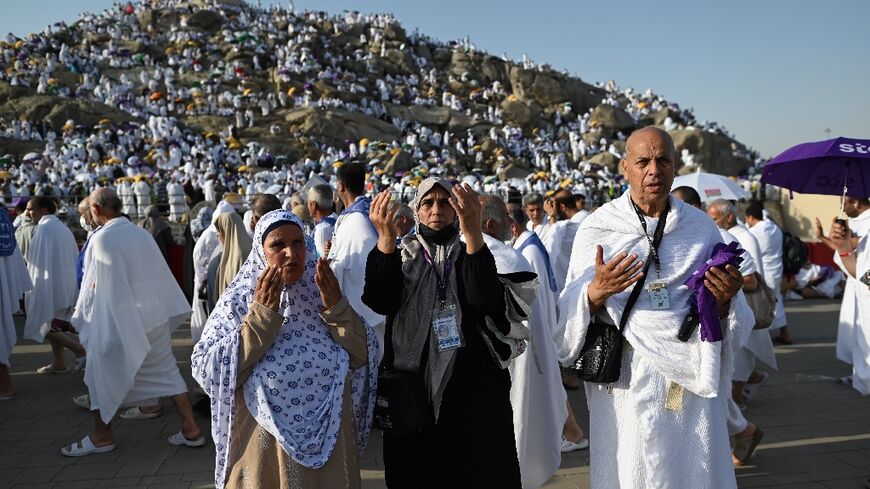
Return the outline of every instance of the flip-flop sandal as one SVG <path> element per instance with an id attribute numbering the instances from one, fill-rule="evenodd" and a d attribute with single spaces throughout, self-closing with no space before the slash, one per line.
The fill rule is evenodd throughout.
<path id="1" fill-rule="evenodd" d="M 171 435 L 168 439 L 169 444 L 177 446 L 198 447 L 204 446 L 206 441 L 204 436 L 200 436 L 194 440 L 190 440 L 185 437 L 180 430 L 178 433 Z"/>
<path id="2" fill-rule="evenodd" d="M 73 397 L 72 402 L 76 405 L 82 408 L 90 410 L 91 406 L 89 394 L 82 394 Z"/>
<path id="3" fill-rule="evenodd" d="M 72 370 L 73 373 L 77 373 L 81 371 L 85 368 L 86 364 L 86 360 L 87 358 L 88 357 L 84 356 L 82 357 L 76 358 L 75 363 L 75 365 Z"/>
<path id="4" fill-rule="evenodd" d="M 35 371 L 39 374 L 62 374 L 71 372 L 69 368 L 63 369 L 56 369 L 50 364 L 39 368 Z"/>
<path id="5" fill-rule="evenodd" d="M 769 375 L 767 372 L 761 372 L 761 378 L 758 382 L 754 383 L 745 383 L 743 394 L 747 401 L 753 399 L 757 393 L 761 385 L 768 379 Z"/>
<path id="6" fill-rule="evenodd" d="M 80 441 L 59 449 L 62 455 L 70 457 L 79 457 L 92 454 L 109 452 L 115 449 L 116 447 L 115 443 L 99 447 L 95 446 L 88 435 Z"/>
<path id="7" fill-rule="evenodd" d="M 138 420 L 151 419 L 159 417 L 163 414 L 162 409 L 155 412 L 143 412 L 139 406 L 137 406 L 128 409 L 118 415 L 120 418 L 128 420 Z"/>

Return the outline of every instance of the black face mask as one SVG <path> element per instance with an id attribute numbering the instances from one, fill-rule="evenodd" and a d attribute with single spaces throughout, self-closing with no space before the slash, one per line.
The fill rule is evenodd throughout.
<path id="1" fill-rule="evenodd" d="M 456 223 L 451 224 L 439 230 L 435 230 L 419 222 L 417 233 L 427 241 L 437 245 L 444 245 L 454 238 L 458 232 L 457 225 Z"/>

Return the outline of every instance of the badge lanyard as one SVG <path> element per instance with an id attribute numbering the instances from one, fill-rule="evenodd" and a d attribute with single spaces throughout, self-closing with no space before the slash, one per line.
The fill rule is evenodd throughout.
<path id="1" fill-rule="evenodd" d="M 434 263 L 429 253 L 424 246 L 422 249 L 425 261 L 436 271 L 436 276 L 438 291 L 438 297 L 441 307 L 444 308 L 447 301 L 446 293 L 447 281 L 452 270 L 453 265 L 452 260 L 446 260 L 443 271 L 443 276 L 439 276 Z"/>
<path id="2" fill-rule="evenodd" d="M 668 214 L 670 210 L 670 204 L 668 200 L 663 216 L 659 221 L 655 234 L 655 238 L 650 237 L 648 231 L 645 218 L 632 199 L 632 205 L 638 217 L 645 236 L 650 246 L 650 251 L 656 270 L 656 280 L 648 284 L 647 290 L 649 294 L 651 307 L 655 310 L 665 310 L 670 308 L 670 301 L 666 282 L 662 281 L 661 274 L 661 264 L 657 249 L 662 237 Z"/>
<path id="3" fill-rule="evenodd" d="M 650 250 L 656 270 L 657 280 L 661 280 L 661 264 L 655 243 L 648 233 L 646 221 L 636 204 L 631 200 L 632 206 L 638 217 L 645 236 L 650 246 Z M 670 211 L 670 203 L 668 202 L 665 209 L 665 215 Z"/>
<path id="4" fill-rule="evenodd" d="M 443 276 L 438 276 L 437 270 L 431 257 L 424 246 L 423 251 L 425 260 L 432 268 L 436 275 L 438 290 L 438 299 L 440 304 L 436 306 L 432 316 L 432 327 L 434 331 L 439 351 L 445 351 L 454 349 L 462 346 L 462 338 L 456 316 L 456 304 L 447 304 L 447 281 L 451 272 L 453 265 L 452 261 L 448 259 L 444 265 Z"/>

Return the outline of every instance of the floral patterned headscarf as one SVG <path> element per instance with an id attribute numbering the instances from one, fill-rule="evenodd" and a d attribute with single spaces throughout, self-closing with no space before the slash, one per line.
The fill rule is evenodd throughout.
<path id="1" fill-rule="evenodd" d="M 317 260 L 312 239 L 306 237 L 305 271 L 298 281 L 285 287 L 281 296 L 280 311 L 285 319 L 273 345 L 256 365 L 242 387 L 246 406 L 259 425 L 272 434 L 288 455 L 299 464 L 311 468 L 322 468 L 334 449 L 340 428 L 343 390 L 350 369 L 349 354 L 334 341 L 320 315 L 322 303 L 314 278 Z M 202 337 L 196 345 L 191 359 L 194 377 L 211 399 L 212 434 L 216 447 L 215 484 L 218 489 L 223 488 L 230 468 L 229 449 L 231 445 L 236 383 L 238 372 L 239 331 L 253 301 L 257 281 L 266 266 L 263 242 L 268 231 L 284 223 L 302 227 L 302 222 L 292 212 L 276 210 L 265 214 L 257 223 L 251 252 L 238 274 L 221 296 L 205 327 Z M 351 390 L 353 413 L 358 434 L 358 447 L 361 452 L 366 445 L 373 412 L 377 373 L 378 343 L 373 331 L 368 329 L 368 366 L 352 370 Z"/>

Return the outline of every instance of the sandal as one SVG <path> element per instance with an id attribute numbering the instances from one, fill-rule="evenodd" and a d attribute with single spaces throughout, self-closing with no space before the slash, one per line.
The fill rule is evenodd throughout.
<path id="1" fill-rule="evenodd" d="M 769 375 L 767 372 L 760 372 L 761 378 L 758 382 L 752 383 L 746 383 L 743 392 L 745 397 L 747 401 L 755 397 L 758 391 L 760 386 L 768 379 Z"/>
<path id="2" fill-rule="evenodd" d="M 119 414 L 120 418 L 128 420 L 139 420 L 150 419 L 158 417 L 163 414 L 162 409 L 154 412 L 146 412 L 142 411 L 140 407 L 136 406 L 128 409 Z"/>
<path id="3" fill-rule="evenodd" d="M 70 457 L 79 457 L 91 454 L 110 452 L 116 448 L 115 443 L 102 446 L 95 446 L 88 435 L 80 441 L 59 449 L 62 455 Z"/>
<path id="4" fill-rule="evenodd" d="M 734 437 L 734 445 L 733 456 L 735 460 L 734 466 L 743 466 L 752 456 L 757 446 L 763 438 L 764 434 L 760 428 L 756 427 L 756 429 L 752 436 L 746 437 Z"/>
<path id="5" fill-rule="evenodd" d="M 55 369 L 53 365 L 54 364 L 50 364 L 39 368 L 35 371 L 39 374 L 62 374 L 71 372 L 69 368 L 61 369 Z"/>
<path id="6" fill-rule="evenodd" d="M 86 356 L 82 356 L 75 359 L 75 365 L 72 370 L 73 373 L 77 373 L 81 371 L 85 368 L 86 364 L 86 360 L 87 358 Z"/>
<path id="7" fill-rule="evenodd" d="M 76 405 L 82 408 L 90 410 L 91 406 L 90 398 L 89 394 L 83 394 L 72 397 L 72 402 Z"/>
<path id="8" fill-rule="evenodd" d="M 180 430 L 177 434 L 171 435 L 168 439 L 169 444 L 177 446 L 198 447 L 205 445 L 205 437 L 201 435 L 195 439 L 191 440 L 186 438 Z"/>
<path id="9" fill-rule="evenodd" d="M 562 453 L 567 453 L 588 448 L 589 446 L 589 442 L 587 438 L 582 438 L 577 442 L 570 441 L 566 437 L 562 436 L 560 449 Z"/>

